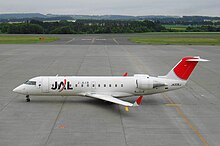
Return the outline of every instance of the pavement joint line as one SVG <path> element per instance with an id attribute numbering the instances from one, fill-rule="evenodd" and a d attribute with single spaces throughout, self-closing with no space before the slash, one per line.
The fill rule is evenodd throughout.
<path id="1" fill-rule="evenodd" d="M 122 112 L 119 105 L 118 104 L 118 108 L 120 115 L 121 122 L 123 134 L 124 135 L 125 145 L 128 146 L 127 139 L 126 138 L 125 129 L 123 123 L 122 116 Z"/>
<path id="2" fill-rule="evenodd" d="M 128 145 L 127 140 L 125 134 L 125 130 L 122 119 L 122 115 L 120 107 L 120 105 L 116 105 L 118 106 L 118 108 L 120 115 L 121 123 L 124 137 L 126 146 Z M 112 66 L 111 62 L 110 61 L 109 53 L 107 51 L 107 46 L 105 46 L 105 50 L 108 57 L 109 67 L 110 65 L 110 71 L 111 75 L 113 75 Z M 125 109 L 128 113 L 129 109 L 128 106 L 127 108 L 126 106 Z"/>
<path id="3" fill-rule="evenodd" d="M 147 74 L 149 74 L 149 72 L 145 65 L 139 60 L 141 59 L 133 55 L 131 55 L 131 54 L 126 48 L 126 50 L 130 55 L 131 56 L 132 56 L 136 63 L 137 66 L 139 64 L 141 66 L 141 70 L 145 72 Z"/>
<path id="4" fill-rule="evenodd" d="M 108 51 L 107 50 L 107 46 L 105 44 L 105 49 L 107 56 L 109 64 L 110 69 L 110 73 L 111 77 L 113 74 L 112 69 L 112 65 L 110 61 L 110 57 Z"/>
<path id="5" fill-rule="evenodd" d="M 47 145 L 51 136 L 56 124 L 58 120 L 62 110 L 65 102 L 67 98 L 66 96 L 63 100 L 62 104 L 58 113 L 52 127 L 46 141 L 44 145 L 45 146 Z"/>
<path id="6" fill-rule="evenodd" d="M 119 105 L 117 106 L 120 114 L 120 118 L 122 129 L 123 134 L 125 142 L 125 145 L 128 146 L 127 137 L 126 139 L 125 129 L 122 118 L 122 112 Z M 111 66 L 109 54 L 107 52 L 109 63 L 110 67 Z M 111 75 L 113 75 L 112 68 L 111 69 Z M 106 45 L 105 48 L 107 47 Z M 117 41 L 116 40 L 116 42 L 117 42 Z M 129 110 L 129 109 L 128 108 L 128 110 Z M 128 112 L 128 111 L 127 110 L 127 112 Z"/>
<path id="7" fill-rule="evenodd" d="M 88 53 L 90 48 L 91 48 L 91 44 L 86 51 L 86 52 L 83 58 L 82 59 L 81 63 L 80 64 L 77 72 L 76 75 L 79 75 L 79 73 L 84 61 L 85 61 L 87 54 Z"/>
<path id="8" fill-rule="evenodd" d="M 15 96 L 10 100 L 9 101 L 8 103 L 3 106 L 0 110 L 0 114 L 3 110 L 4 112 L 4 110 L 14 99 L 18 97 L 18 94 Z"/>
<path id="9" fill-rule="evenodd" d="M 146 73 L 147 75 L 148 73 L 148 72 L 144 64 L 135 56 L 131 54 L 128 50 L 123 48 L 123 49 L 128 55 L 128 57 L 132 58 L 132 61 L 136 62 L 134 63 L 136 66 L 140 66 L 140 69 Z"/>
<path id="10" fill-rule="evenodd" d="M 176 106 L 175 108 L 178 114 L 183 118 L 185 122 L 189 127 L 190 129 L 194 131 L 203 143 L 207 146 L 209 146 L 209 144 L 200 133 L 195 126 L 196 125 L 193 125 L 184 113 L 179 106 Z M 176 104 L 167 94 L 163 93 L 162 95 L 167 99 L 169 99 L 167 100 L 171 103 L 169 104 Z"/>
<path id="11" fill-rule="evenodd" d="M 113 37 L 113 41 L 118 45 L 120 45 L 118 41 L 114 38 Z"/>
<path id="12" fill-rule="evenodd" d="M 64 43 L 67 44 L 75 40 L 75 38 L 74 38 L 70 40 L 66 42 Z"/>
<path id="13" fill-rule="evenodd" d="M 196 84 L 200 86 L 206 91 L 211 94 L 213 94 L 211 91 L 206 88 L 203 87 L 202 84 L 200 84 L 194 80 L 193 79 L 189 79 L 192 81 Z M 195 96 L 194 95 L 194 97 L 195 97 Z"/>
<path id="14" fill-rule="evenodd" d="M 91 42 L 93 44 L 95 42 L 96 38 L 93 38 Z"/>
<path id="15" fill-rule="evenodd" d="M 182 105 L 180 104 L 164 104 L 167 106 L 173 107 L 180 106 Z"/>
<path id="16" fill-rule="evenodd" d="M 46 72 L 52 65 L 53 65 L 56 60 L 54 58 L 45 69 Z"/>

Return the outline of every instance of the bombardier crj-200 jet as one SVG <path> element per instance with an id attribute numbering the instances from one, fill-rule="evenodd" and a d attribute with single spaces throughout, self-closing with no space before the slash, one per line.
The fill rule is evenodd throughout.
<path id="1" fill-rule="evenodd" d="M 167 75 L 163 76 L 154 77 L 146 74 L 136 74 L 133 76 L 126 76 L 128 75 L 120 76 L 57 76 L 41 76 L 33 78 L 29 80 L 17 87 L 13 90 L 14 92 L 26 95 L 26 101 L 30 103 L 30 95 L 33 96 L 84 96 L 102 100 L 125 106 L 125 107 L 136 106 L 140 105 L 143 95 L 147 95 L 165 92 L 182 88 L 186 84 L 189 77 L 192 72 L 196 66 L 198 62 L 203 61 L 207 61 L 209 60 L 202 59 L 198 56 L 192 56 L 183 58 L 177 63 Z M 135 103 L 131 103 L 118 98 L 126 97 L 130 96 L 139 96 Z"/>

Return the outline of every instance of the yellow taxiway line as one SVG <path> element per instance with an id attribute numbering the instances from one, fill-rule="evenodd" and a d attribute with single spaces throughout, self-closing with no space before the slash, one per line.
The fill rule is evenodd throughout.
<path id="1" fill-rule="evenodd" d="M 174 106 L 178 114 L 183 118 L 185 122 L 189 127 L 190 129 L 194 131 L 203 143 L 207 146 L 209 146 L 209 144 L 199 132 L 197 129 L 190 121 L 186 116 L 179 106 Z M 175 103 L 167 94 L 163 93 L 162 95 L 169 101 L 169 104 L 167 105 L 179 105 Z"/>

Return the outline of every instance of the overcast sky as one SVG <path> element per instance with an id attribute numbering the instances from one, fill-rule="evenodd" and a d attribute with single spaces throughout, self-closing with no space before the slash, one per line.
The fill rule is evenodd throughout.
<path id="1" fill-rule="evenodd" d="M 203 15 L 216 16 L 220 16 L 220 0 L 0 0 L 0 13 L 16 13 L 37 12 L 45 14 L 51 13 L 56 14 L 78 14 L 101 15 L 111 14 L 115 15 L 135 15 L 133 16 L 142 15 L 176 15 L 180 16 L 187 15 Z"/>

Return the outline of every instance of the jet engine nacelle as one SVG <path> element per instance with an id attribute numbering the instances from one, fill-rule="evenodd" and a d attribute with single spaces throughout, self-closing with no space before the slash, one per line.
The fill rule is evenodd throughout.
<path id="1" fill-rule="evenodd" d="M 148 89 L 152 89 L 153 87 L 153 79 L 150 78 L 149 75 L 143 74 L 137 74 L 135 75 L 134 75 L 136 79 L 136 82 L 137 88 L 144 90 Z"/>
<path id="2" fill-rule="evenodd" d="M 137 88 L 145 90 L 148 89 L 152 89 L 153 87 L 153 80 L 151 79 L 137 79 Z"/>
<path id="3" fill-rule="evenodd" d="M 164 86 L 168 86 L 167 85 L 166 83 L 161 83 L 160 81 L 154 80 L 148 75 L 144 74 L 138 74 L 134 75 L 136 79 L 136 84 L 137 88 L 144 90 L 156 88 Z"/>

